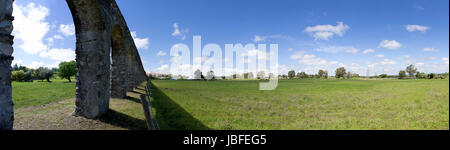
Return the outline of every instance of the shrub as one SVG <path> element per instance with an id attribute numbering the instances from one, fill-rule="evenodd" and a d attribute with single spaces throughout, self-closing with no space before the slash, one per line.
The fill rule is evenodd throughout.
<path id="1" fill-rule="evenodd" d="M 399 79 L 404 79 L 406 76 L 406 71 L 403 70 L 399 72 Z"/>
<path id="2" fill-rule="evenodd" d="M 16 81 L 20 81 L 18 82 L 24 81 L 25 77 L 25 72 L 22 70 L 18 70 L 20 71 L 13 71 L 11 76 L 11 80 Z"/>

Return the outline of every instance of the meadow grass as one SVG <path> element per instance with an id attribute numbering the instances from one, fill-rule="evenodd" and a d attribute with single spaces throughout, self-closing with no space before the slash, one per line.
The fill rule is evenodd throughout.
<path id="1" fill-rule="evenodd" d="M 37 80 L 33 82 L 12 82 L 12 93 L 14 105 L 14 108 L 19 108 L 31 106 L 35 106 L 45 104 L 56 101 L 69 99 L 71 98 L 75 98 L 75 87 L 76 83 L 74 79 L 72 82 L 68 82 L 68 80 L 64 79 L 57 79 L 51 79 L 52 82 L 46 82 L 44 79 L 44 82 Z"/>
<path id="2" fill-rule="evenodd" d="M 279 80 L 278 89 L 271 91 L 258 91 L 258 81 L 178 81 L 158 80 L 152 81 L 152 103 L 157 115 L 157 120 L 162 129 L 230 129 L 285 130 L 289 129 L 298 130 L 322 130 L 348 129 L 352 130 L 361 129 L 390 129 L 394 130 L 401 129 L 413 130 L 418 129 L 449 129 L 449 79 L 445 80 Z"/>

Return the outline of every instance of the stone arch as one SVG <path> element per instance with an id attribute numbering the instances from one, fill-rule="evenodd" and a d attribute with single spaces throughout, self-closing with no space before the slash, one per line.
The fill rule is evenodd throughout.
<path id="1" fill-rule="evenodd" d="M 109 108 L 109 100 L 111 95 L 114 97 L 126 97 L 126 90 L 132 90 L 147 79 L 140 57 L 127 25 L 119 9 L 115 0 L 66 0 L 72 15 L 75 27 L 76 35 L 76 59 L 78 71 L 76 76 L 77 80 L 76 87 L 76 106 L 74 114 L 88 118 L 95 118 L 100 116 L 106 112 Z M 13 105 L 11 95 L 11 82 L 10 78 L 11 70 L 13 37 L 10 35 L 12 30 L 12 5 L 13 0 L 0 0 L 0 106 L 0 129 L 12 129 L 13 120 Z M 112 66 L 110 54 L 112 54 Z M 112 81 L 111 79 L 110 72 L 112 72 Z"/>
<path id="2" fill-rule="evenodd" d="M 131 54 L 127 51 L 124 35 L 121 26 L 117 24 L 113 26 L 111 33 L 111 50 L 112 56 L 111 81 L 111 97 L 116 98 L 122 98 L 126 97 L 127 90 L 128 86 L 127 82 L 128 78 L 128 73 L 129 61 L 127 60 L 132 60 L 127 56 Z"/>

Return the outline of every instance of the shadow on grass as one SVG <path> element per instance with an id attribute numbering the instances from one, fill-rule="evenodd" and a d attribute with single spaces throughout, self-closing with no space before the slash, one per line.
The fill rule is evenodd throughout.
<path id="1" fill-rule="evenodd" d="M 137 103 L 141 104 L 141 100 L 137 98 L 129 96 L 126 96 L 124 99 L 132 101 L 136 103 Z M 136 91 L 136 93 L 137 93 L 137 92 Z"/>
<path id="2" fill-rule="evenodd" d="M 131 130 L 147 130 L 146 123 L 146 121 L 144 120 L 135 118 L 122 113 L 118 112 L 114 110 L 109 109 L 106 113 L 99 118 L 98 119 L 99 121 L 124 128 Z"/>
<path id="3" fill-rule="evenodd" d="M 156 86 L 151 86 L 152 93 L 151 97 L 155 100 L 151 102 L 156 110 L 156 118 L 159 125 L 162 130 L 210 130 L 210 128 L 206 126 L 201 122 L 195 118 L 191 115 L 185 110 L 171 99 L 162 91 Z"/>
<path id="4" fill-rule="evenodd" d="M 139 94 L 146 94 L 143 92 L 141 92 L 134 90 L 129 92 L 137 94 L 141 95 Z"/>

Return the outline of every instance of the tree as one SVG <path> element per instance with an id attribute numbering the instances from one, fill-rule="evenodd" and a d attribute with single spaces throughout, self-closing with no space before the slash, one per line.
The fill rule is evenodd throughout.
<path id="1" fill-rule="evenodd" d="M 292 79 L 295 77 L 295 72 L 296 71 L 292 70 L 288 72 L 288 76 L 291 80 Z"/>
<path id="2" fill-rule="evenodd" d="M 412 64 L 408 66 L 407 65 L 406 72 L 408 72 L 409 76 L 412 77 L 413 77 L 416 72 L 417 72 L 417 68 Z"/>
<path id="3" fill-rule="evenodd" d="M 53 75 L 55 73 L 51 70 L 50 70 L 46 67 L 39 67 L 35 72 L 34 74 L 35 76 L 36 77 L 42 81 L 45 79 L 48 81 L 46 82 L 51 82 L 50 79 Z"/>
<path id="4" fill-rule="evenodd" d="M 428 79 L 432 79 L 436 78 L 436 74 L 432 73 L 428 74 L 427 77 Z"/>
<path id="5" fill-rule="evenodd" d="M 382 74 L 378 76 L 381 78 L 387 78 L 389 76 L 386 74 Z"/>
<path id="6" fill-rule="evenodd" d="M 23 70 L 19 70 L 17 71 L 13 71 L 11 75 L 11 80 L 16 81 L 20 81 L 18 82 L 24 81 L 25 77 L 25 72 Z"/>
<path id="7" fill-rule="evenodd" d="M 214 80 L 215 78 L 214 72 L 212 70 L 208 72 L 207 75 L 206 79 L 209 80 Z"/>
<path id="8" fill-rule="evenodd" d="M 194 72 L 194 79 L 198 80 L 202 79 L 202 75 L 203 76 L 201 71 L 198 69 Z"/>
<path id="9" fill-rule="evenodd" d="M 359 78 L 361 76 L 359 74 L 355 73 L 353 73 L 352 76 L 352 78 Z"/>
<path id="10" fill-rule="evenodd" d="M 265 79 L 265 72 L 263 71 L 259 71 L 257 74 L 257 78 L 260 79 Z"/>
<path id="11" fill-rule="evenodd" d="M 27 82 L 32 81 L 33 77 L 34 70 L 32 69 L 31 69 L 26 72 L 25 73 L 25 79 L 23 79 Z"/>
<path id="12" fill-rule="evenodd" d="M 399 72 L 399 79 L 404 79 L 406 76 L 406 71 L 402 70 Z"/>
<path id="13" fill-rule="evenodd" d="M 319 70 L 318 75 L 319 78 L 326 78 L 324 79 L 328 78 L 328 72 L 324 70 Z"/>
<path id="14" fill-rule="evenodd" d="M 254 79 L 254 76 L 252 72 L 249 72 L 248 75 L 248 79 Z"/>
<path id="15" fill-rule="evenodd" d="M 304 72 L 299 72 L 301 73 L 297 73 L 297 78 L 304 79 L 302 78 L 306 78 L 309 76 Z"/>
<path id="16" fill-rule="evenodd" d="M 421 79 L 425 79 L 426 78 L 426 74 L 422 72 L 417 72 L 416 77 L 416 78 Z"/>
<path id="17" fill-rule="evenodd" d="M 273 73 L 269 73 L 268 75 L 269 79 L 274 79 L 275 75 Z"/>
<path id="18" fill-rule="evenodd" d="M 71 61 L 69 62 L 62 62 L 59 64 L 59 68 L 57 74 L 59 77 L 63 78 L 68 79 L 69 82 L 71 82 L 71 77 L 76 75 L 77 72 L 76 63 L 75 61 Z"/>
<path id="19" fill-rule="evenodd" d="M 337 68 L 335 72 L 336 75 L 334 76 L 337 78 L 344 78 L 346 73 L 346 69 L 343 67 L 339 67 L 341 68 Z"/>
<path id="20" fill-rule="evenodd" d="M 244 79 L 248 79 L 248 75 L 250 75 L 248 73 L 244 73 Z"/>
<path id="21" fill-rule="evenodd" d="M 353 77 L 351 72 L 347 72 L 345 75 L 347 79 L 351 79 Z"/>

